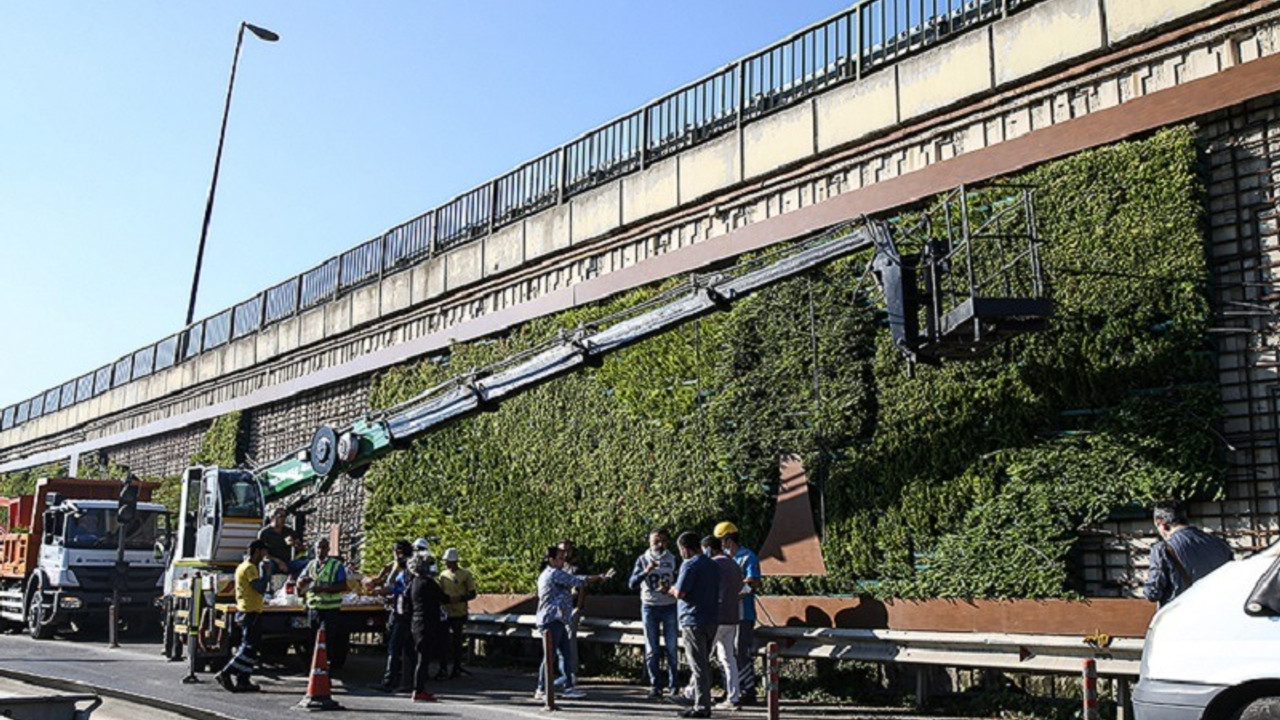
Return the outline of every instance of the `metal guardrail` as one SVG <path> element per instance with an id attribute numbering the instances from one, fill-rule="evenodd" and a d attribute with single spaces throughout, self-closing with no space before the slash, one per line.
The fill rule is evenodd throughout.
<path id="1" fill-rule="evenodd" d="M 1137 677 L 1143 644 L 1142 638 L 1114 638 L 1107 648 L 1093 648 L 1082 639 L 1071 636 L 949 632 L 758 626 L 755 634 L 762 644 L 777 640 L 782 656 L 795 658 L 856 660 L 868 662 L 992 669 L 1039 674 L 1079 674 L 1084 658 L 1096 658 L 1098 675 L 1114 677 Z M 536 616 L 524 614 L 474 614 L 469 617 L 467 632 L 475 636 L 537 639 Z M 591 642 L 642 646 L 644 642 L 642 622 L 585 617 L 581 622 L 578 639 Z"/>
<path id="2" fill-rule="evenodd" d="M 941 43 L 962 32 L 990 23 L 1042 0 L 862 0 L 845 10 L 654 100 L 639 109 L 589 131 L 567 143 L 315 267 L 110 364 L 0 411 L 0 432 L 89 399 L 121 385 L 166 369 L 292 316 L 393 271 L 483 237 L 489 233 L 647 165 L 707 141 L 843 83 L 855 80 Z"/>

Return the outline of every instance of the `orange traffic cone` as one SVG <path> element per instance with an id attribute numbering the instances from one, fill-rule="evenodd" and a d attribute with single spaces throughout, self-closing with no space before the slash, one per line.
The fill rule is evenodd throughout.
<path id="1" fill-rule="evenodd" d="M 326 645 L 326 634 L 323 624 L 317 633 L 311 671 L 306 696 L 293 708 L 308 710 L 328 710 L 341 709 L 341 705 L 332 699 Z"/>

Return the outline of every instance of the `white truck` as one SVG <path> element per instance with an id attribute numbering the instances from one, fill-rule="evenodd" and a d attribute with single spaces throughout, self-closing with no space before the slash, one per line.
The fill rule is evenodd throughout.
<path id="1" fill-rule="evenodd" d="M 1136 720 L 1262 720 L 1280 717 L 1280 541 L 1247 558 L 1226 564 L 1198 582 L 1155 614 L 1148 628 L 1140 669 L 1140 679 L 1132 697 Z"/>
<path id="2" fill-rule="evenodd" d="M 167 533 L 167 515 L 164 506 L 147 502 L 154 484 L 142 483 L 135 519 L 126 524 L 123 566 L 117 572 L 117 513 L 121 484 L 117 481 L 53 478 L 39 480 L 34 493 L 1 500 L 8 512 L 2 537 L 3 557 L 0 566 L 0 624 L 20 625 L 35 639 L 49 639 L 59 627 L 106 627 L 115 583 L 121 583 L 121 619 L 131 631 L 158 627 L 159 612 L 155 602 L 162 592 L 162 577 L 167 558 L 156 554 L 156 542 Z"/>

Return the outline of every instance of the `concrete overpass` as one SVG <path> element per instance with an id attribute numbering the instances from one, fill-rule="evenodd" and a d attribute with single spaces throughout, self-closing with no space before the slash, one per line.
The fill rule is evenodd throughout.
<path id="1" fill-rule="evenodd" d="M 1267 301 L 1276 244 L 1275 198 L 1280 104 L 1280 3 L 1269 0 L 864 0 L 846 11 L 702 77 L 344 253 L 155 343 L 0 410 L 0 472 L 75 459 L 96 452 L 150 474 L 178 473 L 212 419 L 234 409 L 248 412 L 249 453 L 262 460 L 301 445 L 320 423 L 347 420 L 364 410 L 371 373 L 523 322 L 698 268 L 858 214 L 892 210 L 963 183 L 982 181 L 1069 154 L 1191 120 L 1199 122 L 1213 171 L 1210 207 L 1218 303 Z M 1275 343 L 1264 318 L 1228 314 L 1220 364 L 1234 479 L 1231 500 L 1212 511 L 1224 523 L 1239 515 L 1254 535 L 1275 533 L 1280 460 L 1275 449 Z M 1105 577 L 1124 550 L 1099 544 L 1098 571 Z"/>

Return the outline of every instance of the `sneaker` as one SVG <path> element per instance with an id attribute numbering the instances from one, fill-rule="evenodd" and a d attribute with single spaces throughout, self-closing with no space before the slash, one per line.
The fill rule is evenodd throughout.
<path id="1" fill-rule="evenodd" d="M 685 706 L 690 706 L 693 704 L 693 700 L 678 692 L 672 692 L 667 698 L 668 701 L 675 704 Z"/>
<path id="2" fill-rule="evenodd" d="M 711 714 L 710 710 L 705 708 L 701 709 L 695 709 L 691 708 L 678 713 L 678 717 L 685 718 L 710 718 Z"/>
<path id="3" fill-rule="evenodd" d="M 723 710 L 736 711 L 741 709 L 741 705 L 739 703 L 735 703 L 729 700 L 725 700 L 715 705 L 714 704 L 714 709 Z"/>
<path id="4" fill-rule="evenodd" d="M 398 689 L 393 685 L 385 683 L 376 683 L 369 685 L 370 689 L 385 693 L 390 693 L 394 692 Z"/>
<path id="5" fill-rule="evenodd" d="M 234 688 L 236 692 L 259 692 L 262 690 L 261 685 L 247 681 L 236 684 Z"/>
<path id="6" fill-rule="evenodd" d="M 664 694 L 663 689 L 654 687 L 649 690 L 646 697 L 651 700 L 659 700 L 663 698 Z"/>
<path id="7" fill-rule="evenodd" d="M 535 691 L 533 698 L 540 701 L 545 699 L 545 692 L 540 689 Z"/>
<path id="8" fill-rule="evenodd" d="M 217 683 L 227 691 L 233 693 L 238 692 L 231 677 L 224 671 L 215 674 L 214 678 Z"/>
<path id="9" fill-rule="evenodd" d="M 423 702 L 437 702 L 437 698 L 433 694 L 429 692 L 415 691 L 412 697 L 412 702 L 418 703 Z"/>
<path id="10" fill-rule="evenodd" d="M 579 699 L 584 698 L 588 695 L 584 691 L 575 687 L 571 687 L 563 690 L 560 694 L 561 697 L 568 699 Z"/>

